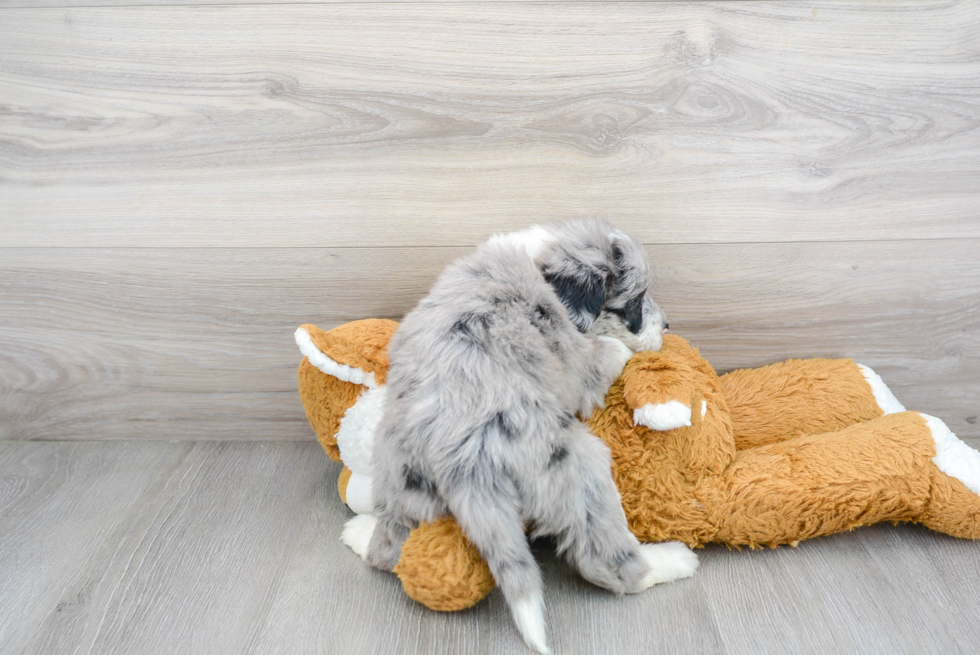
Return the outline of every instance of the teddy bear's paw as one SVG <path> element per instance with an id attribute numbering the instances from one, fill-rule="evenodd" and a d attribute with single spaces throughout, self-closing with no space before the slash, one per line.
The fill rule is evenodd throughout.
<path id="1" fill-rule="evenodd" d="M 376 517 L 367 514 L 363 514 L 354 517 L 346 523 L 342 533 L 341 541 L 363 559 L 367 558 L 368 547 L 377 523 Z"/>
<path id="2" fill-rule="evenodd" d="M 692 425 L 691 420 L 691 408 L 677 400 L 672 400 L 665 403 L 652 404 L 648 403 L 634 411 L 634 423 L 645 426 L 658 431 L 665 431 Z"/>
<path id="3" fill-rule="evenodd" d="M 885 415 L 906 411 L 904 406 L 900 403 L 879 375 L 869 367 L 861 364 L 856 364 L 864 376 L 872 391 L 875 400 Z"/>
<path id="4" fill-rule="evenodd" d="M 681 542 L 668 542 L 656 544 L 640 544 L 641 555 L 650 567 L 649 571 L 642 579 L 636 593 L 656 584 L 672 581 L 693 576 L 698 566 L 698 557 L 687 545 Z"/>
<path id="5" fill-rule="evenodd" d="M 918 413 L 928 426 L 935 443 L 936 455 L 933 460 L 937 467 L 945 474 L 958 480 L 971 491 L 976 494 L 980 495 L 980 453 L 959 439 L 941 419 L 922 413 Z"/>

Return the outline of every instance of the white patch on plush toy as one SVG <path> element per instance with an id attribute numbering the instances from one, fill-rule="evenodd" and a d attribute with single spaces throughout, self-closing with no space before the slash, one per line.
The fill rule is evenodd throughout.
<path id="1" fill-rule="evenodd" d="M 528 646 L 543 655 L 550 655 L 551 652 L 547 645 L 544 615 L 543 599 L 540 595 L 529 598 L 516 600 L 512 605 L 512 615 L 518 629 Z"/>
<path id="2" fill-rule="evenodd" d="M 351 510 L 358 514 L 370 514 L 374 512 L 372 492 L 372 480 L 370 476 L 355 472 L 352 472 L 346 488 L 346 503 Z"/>
<path id="3" fill-rule="evenodd" d="M 707 410 L 707 404 L 705 400 L 702 400 L 701 415 L 703 418 L 706 414 Z"/>
<path id="4" fill-rule="evenodd" d="M 965 486 L 976 494 L 980 495 L 980 453 L 961 441 L 946 425 L 942 420 L 932 416 L 920 413 L 930 429 L 936 448 L 936 455 L 932 460 L 942 472 L 962 482 Z"/>
<path id="5" fill-rule="evenodd" d="M 640 549 L 641 555 L 651 568 L 641 582 L 640 591 L 656 584 L 672 581 L 693 576 L 698 566 L 698 557 L 687 545 L 681 542 L 668 542 L 656 544 L 641 544 Z"/>
<path id="6" fill-rule="evenodd" d="M 343 364 L 339 363 L 328 357 L 316 347 L 307 331 L 299 327 L 294 334 L 295 340 L 301 352 L 313 365 L 326 374 L 346 382 L 362 385 L 373 389 L 378 386 L 373 372 L 369 372 Z"/>
<path id="7" fill-rule="evenodd" d="M 645 426 L 658 431 L 665 431 L 691 425 L 691 408 L 677 400 L 672 400 L 665 403 L 656 404 L 648 403 L 634 411 L 634 423 Z"/>
<path id="8" fill-rule="evenodd" d="M 367 514 L 362 514 L 352 518 L 346 523 L 342 533 L 341 540 L 346 545 L 356 554 L 366 560 L 368 547 L 378 520 L 374 516 Z"/>
<path id="9" fill-rule="evenodd" d="M 540 226 L 535 225 L 524 230 L 503 234 L 495 234 L 488 240 L 488 244 L 495 244 L 515 248 L 524 248 L 530 258 L 534 260 L 546 244 L 550 243 L 555 237 L 546 230 Z"/>
<path id="10" fill-rule="evenodd" d="M 347 409 L 342 418 L 336 437 L 341 458 L 345 465 L 354 472 L 364 475 L 371 475 L 372 451 L 375 433 L 384 411 L 386 391 L 385 386 L 364 390 L 353 406 Z"/>
<path id="11" fill-rule="evenodd" d="M 871 368 L 861 364 L 857 364 L 872 390 L 876 402 L 885 414 L 891 414 L 906 411 L 904 406 L 899 402 L 879 375 L 874 372 Z"/>

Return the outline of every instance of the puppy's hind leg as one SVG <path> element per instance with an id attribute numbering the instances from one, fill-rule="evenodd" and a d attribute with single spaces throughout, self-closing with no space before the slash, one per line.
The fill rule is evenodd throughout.
<path id="1" fill-rule="evenodd" d="M 502 590 L 518 629 L 528 646 L 542 654 L 550 654 L 546 638 L 542 584 L 540 571 L 534 559 L 524 531 L 524 520 L 519 508 L 518 495 L 512 481 L 501 471 L 495 474 L 488 471 L 471 471 L 463 476 L 457 476 L 458 480 L 452 493 L 448 494 L 450 509 L 466 535 L 487 562 L 496 583 Z"/>
<path id="2" fill-rule="evenodd" d="M 544 474 L 535 488 L 536 496 L 533 504 L 538 533 L 556 535 L 559 552 L 566 555 L 587 580 L 617 593 L 637 593 L 655 584 L 692 576 L 697 567 L 697 557 L 686 545 L 679 543 L 641 544 L 630 531 L 618 491 L 612 478 L 610 453 L 606 445 L 588 431 L 585 425 L 576 421 L 566 431 L 566 440 L 554 452 Z"/>
<path id="3" fill-rule="evenodd" d="M 361 517 L 356 517 L 349 522 L 344 532 L 344 540 L 354 550 L 375 567 L 387 571 L 393 570 L 400 560 L 402 546 L 412 530 L 423 520 L 430 521 L 447 513 L 448 509 L 445 503 L 437 494 L 433 485 L 417 471 L 408 466 L 407 471 L 407 480 L 401 493 L 393 495 L 385 491 L 376 503 L 377 519 L 371 527 L 370 537 L 366 550 L 362 555 L 356 547 L 347 541 L 348 528 Z M 378 485 L 382 489 L 389 489 L 390 485 L 386 476 L 379 476 L 385 479 L 385 485 Z"/>
<path id="4" fill-rule="evenodd" d="M 384 571 L 392 571 L 400 559 L 402 545 L 410 533 L 409 528 L 389 519 L 382 518 L 377 521 L 370 539 L 366 552 L 363 556 L 370 564 Z M 345 536 L 347 531 L 345 526 Z"/>

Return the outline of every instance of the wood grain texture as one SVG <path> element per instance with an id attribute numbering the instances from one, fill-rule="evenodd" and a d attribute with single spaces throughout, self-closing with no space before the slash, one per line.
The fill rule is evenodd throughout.
<path id="1" fill-rule="evenodd" d="M 536 221 L 599 213 L 650 243 L 750 242 L 980 237 L 980 5 L 974 2 L 895 2 L 881 3 L 544 3 L 372 4 L 36 9 L 4 9 L 0 21 L 0 227 L 7 246 L 353 246 L 470 245 L 494 232 Z"/>
<path id="2" fill-rule="evenodd" d="M 527 2 L 529 0 L 0 0 L 0 8 L 57 8 L 80 7 L 118 7 L 139 6 L 234 5 L 267 4 L 331 4 L 374 3 L 395 4 L 407 2 L 441 4 L 447 3 L 476 2 L 511 3 Z M 589 0 L 593 2 L 675 2 L 678 0 Z M 681 0 L 685 2 L 734 1 L 740 0 Z M 569 0 L 533 0 L 537 2 L 565 3 Z"/>
<path id="3" fill-rule="evenodd" d="M 20 444 L 8 442 L 0 444 L 0 653 L 18 653 L 26 642 L 44 637 L 43 621 L 50 614 L 66 617 L 87 600 L 84 595 L 74 595 L 65 588 L 67 582 L 84 570 L 93 556 L 109 542 L 126 515 L 141 508 L 138 499 L 155 475 L 157 469 L 178 446 L 170 443 L 114 443 L 111 448 L 86 443 L 52 443 Z"/>
<path id="4" fill-rule="evenodd" d="M 400 318 L 423 296 L 442 267 L 467 250 L 458 248 L 350 249 L 64 249 L 0 248 L 0 410 L 0 437 L 8 439 L 312 439 L 297 395 L 295 371 L 300 358 L 291 333 L 307 321 L 325 328 L 367 316 Z M 721 372 L 796 357 L 852 357 L 876 369 L 908 407 L 939 416 L 962 438 L 980 438 L 980 243 L 976 239 L 914 242 L 694 245 L 650 245 L 654 293 L 666 310 L 673 330 L 691 340 Z"/>
<path id="5" fill-rule="evenodd" d="M 429 611 L 407 599 L 394 576 L 371 569 L 339 542 L 338 535 L 350 514 L 335 494 L 339 464 L 328 460 L 316 443 L 4 443 L 0 443 L 0 580 L 0 632 L 4 653 L 221 653 L 253 655 L 313 652 L 363 654 L 447 655 L 458 652 L 491 655 L 525 652 L 498 590 L 471 610 L 447 614 Z M 654 588 L 638 596 L 616 597 L 586 583 L 544 548 L 537 551 L 544 575 L 550 642 L 556 653 L 704 653 L 708 655 L 839 652 L 896 653 L 972 653 L 980 635 L 975 616 L 980 597 L 980 544 L 935 534 L 917 526 L 880 525 L 773 550 L 735 551 L 713 546 L 700 551 L 701 565 L 695 578 Z"/>
<path id="6" fill-rule="evenodd" d="M 299 444 L 182 443 L 168 460 L 153 470 L 153 479 L 136 504 L 78 575 L 60 582 L 62 595 L 75 601 L 63 611 L 49 611 L 35 637 L 28 645 L 27 652 L 150 653 L 245 653 L 260 632 L 316 488 L 324 483 L 326 455 L 320 449 Z M 104 453 L 120 447 L 113 443 Z"/>
<path id="7" fill-rule="evenodd" d="M 927 606 L 921 613 L 943 626 L 935 632 L 945 632 L 961 653 L 969 653 L 976 649 L 977 640 L 968 626 L 975 622 L 976 610 L 980 605 L 980 581 L 968 574 L 964 575 L 963 570 L 980 570 L 980 550 L 976 543 L 937 535 L 922 527 L 900 526 L 894 529 L 880 528 L 874 530 L 856 532 L 858 542 L 888 578 L 888 585 L 896 589 L 899 596 L 915 598 L 918 603 L 924 601 Z M 929 634 L 933 632 L 926 626 L 919 625 L 922 632 Z"/>
<path id="8" fill-rule="evenodd" d="M 966 542 L 950 556 L 947 543 L 953 539 L 912 526 L 880 525 L 802 543 L 797 548 L 783 547 L 773 550 L 726 552 L 714 548 L 704 553 L 701 570 L 713 570 L 715 574 L 699 576 L 717 623 L 722 627 L 728 653 L 783 652 L 780 643 L 790 652 L 825 653 L 851 652 L 872 653 L 969 653 L 976 649 L 961 638 L 974 629 L 955 625 L 956 615 L 945 614 L 931 603 L 931 596 L 953 597 L 969 612 L 976 612 L 976 592 L 966 592 L 961 584 L 951 594 L 944 589 L 953 579 L 944 575 L 928 576 L 928 558 L 972 567 L 980 551 L 976 542 Z M 897 542 L 899 551 L 923 544 L 919 557 L 904 557 L 891 548 L 876 550 L 875 545 L 887 540 Z M 974 585 L 979 581 L 973 573 L 966 576 Z"/>

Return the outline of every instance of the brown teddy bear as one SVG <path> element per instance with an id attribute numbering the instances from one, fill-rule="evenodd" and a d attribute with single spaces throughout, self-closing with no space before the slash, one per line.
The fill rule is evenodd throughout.
<path id="1" fill-rule="evenodd" d="M 694 547 L 713 542 L 739 547 L 776 546 L 884 521 L 912 521 L 953 536 L 980 539 L 980 454 L 962 442 L 937 418 L 905 410 L 873 370 L 846 359 L 791 360 L 756 369 L 738 370 L 721 376 L 682 338 L 668 333 L 661 350 L 636 353 L 607 394 L 605 407 L 594 411 L 587 424 L 612 450 L 613 471 L 631 529 L 642 542 L 683 541 Z M 299 371 L 300 396 L 317 437 L 330 457 L 345 463 L 339 482 L 340 497 L 358 514 L 371 514 L 371 454 L 374 432 L 383 411 L 388 341 L 398 325 L 393 321 L 370 319 L 341 325 L 327 332 L 306 324 L 295 335 L 304 358 Z M 419 525 L 405 542 L 396 572 L 409 596 L 433 609 L 447 611 L 467 608 L 482 599 L 494 586 L 490 570 L 450 516 Z"/>

